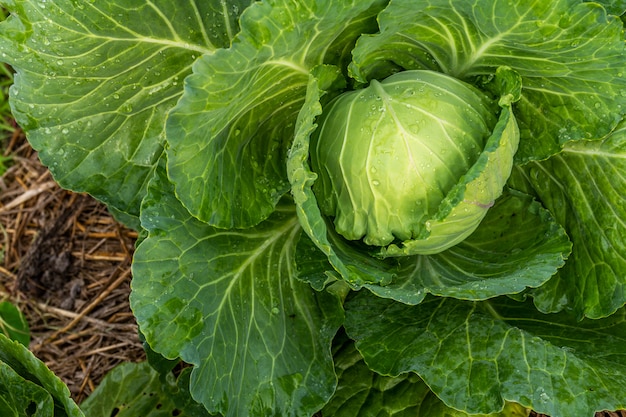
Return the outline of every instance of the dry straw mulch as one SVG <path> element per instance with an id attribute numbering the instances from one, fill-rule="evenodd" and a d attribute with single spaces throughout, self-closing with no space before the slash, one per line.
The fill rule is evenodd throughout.
<path id="1" fill-rule="evenodd" d="M 12 156 L 8 170 L 0 179 L 0 300 L 8 300 L 19 306 L 26 316 L 32 333 L 31 351 L 39 358 L 68 385 L 75 401 L 80 402 L 94 389 L 109 370 L 122 361 L 137 361 L 144 358 L 144 353 L 138 338 L 137 327 L 129 307 L 130 267 L 136 233 L 123 227 L 110 216 L 103 205 L 86 195 L 73 193 L 59 188 L 46 168 L 40 164 L 36 152 L 31 149 L 19 129 L 3 144 L 4 154 Z"/>

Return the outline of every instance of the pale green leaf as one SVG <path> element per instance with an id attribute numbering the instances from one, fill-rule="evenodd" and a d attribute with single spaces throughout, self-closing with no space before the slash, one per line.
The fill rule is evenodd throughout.
<path id="1" fill-rule="evenodd" d="M 335 232 L 331 221 L 321 214 L 312 186 L 317 177 L 309 165 L 309 156 L 310 136 L 317 126 L 315 121 L 322 111 L 320 100 L 332 89 L 330 85 L 312 76 L 307 87 L 306 99 L 298 118 L 295 130 L 295 136 L 287 162 L 288 177 L 291 184 L 291 192 L 296 204 L 296 210 L 301 227 L 317 248 L 311 258 L 314 265 L 321 253 L 345 281 L 354 288 L 359 288 L 366 282 L 388 284 L 393 279 L 397 265 L 395 261 L 375 258 L 365 251 L 361 252 L 350 246 L 348 242 Z M 322 289 L 327 282 L 336 278 L 332 271 L 325 274 L 310 274 L 306 277 L 315 289 Z M 302 246 L 308 246 L 311 242 L 305 242 Z M 307 257 L 302 256 L 308 262 Z"/>
<path id="2" fill-rule="evenodd" d="M 518 293 L 529 287 L 537 287 L 547 281 L 562 265 L 570 249 L 570 244 L 562 229 L 540 205 L 526 196 L 507 197 L 490 209 L 484 222 L 466 242 L 436 255 L 379 259 L 372 248 L 358 242 L 347 241 L 336 233 L 331 220 L 321 215 L 312 186 L 317 177 L 309 165 L 309 138 L 315 127 L 315 117 L 321 113 L 320 97 L 326 93 L 325 87 L 313 79 L 308 89 L 306 101 L 298 120 L 296 135 L 287 165 L 300 224 L 319 251 L 312 250 L 308 241 L 301 244 L 305 253 L 301 258 L 308 263 L 316 263 L 320 256 L 325 255 L 335 271 L 328 269 L 323 273 L 306 275 L 314 289 L 322 289 L 339 276 L 355 289 L 365 287 L 382 297 L 391 298 L 410 304 L 417 304 L 429 293 L 466 299 L 483 299 L 504 294 Z M 499 133 L 508 126 L 505 115 Z M 499 143 L 497 133 L 492 143 Z"/>
<path id="3" fill-rule="evenodd" d="M 377 295 L 410 304 L 416 304 L 422 301 L 426 293 L 469 300 L 482 300 L 499 295 L 519 293 L 527 288 L 539 287 L 547 281 L 564 265 L 572 246 L 563 228 L 558 225 L 547 210 L 527 195 L 508 191 L 490 210 L 478 229 L 466 240 L 444 252 L 434 255 L 403 258 L 399 260 L 400 268 L 393 282 L 385 286 L 364 285 Z"/>

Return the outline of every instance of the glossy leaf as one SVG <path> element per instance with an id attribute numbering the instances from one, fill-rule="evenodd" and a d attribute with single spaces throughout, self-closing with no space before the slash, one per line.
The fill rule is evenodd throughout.
<path id="1" fill-rule="evenodd" d="M 30 142 L 61 185 L 72 190 L 90 193 L 108 204 L 125 220 L 136 224 L 140 204 L 153 169 L 163 150 L 165 117 L 182 94 L 184 78 L 190 73 L 193 62 L 203 54 L 213 54 L 217 48 L 227 47 L 237 31 L 237 10 L 242 10 L 252 1 L 232 0 L 227 8 L 221 0 L 175 2 L 160 0 L 148 2 L 136 0 L 74 1 L 11 0 L 0 3 L 12 13 L 0 26 L 0 59 L 16 69 L 15 83 L 11 90 L 11 106 L 17 121 L 26 132 Z"/>
<path id="2" fill-rule="evenodd" d="M 65 384 L 23 345 L 0 334 L 0 411 L 5 415 L 19 417 L 33 416 L 40 417 L 85 417 L 78 406 L 71 398 L 69 390 Z"/>
<path id="3" fill-rule="evenodd" d="M 179 386 L 179 382 L 183 384 L 188 383 L 188 371 L 184 371 L 177 381 L 171 373 L 163 377 L 146 362 L 140 363 L 123 363 L 110 370 L 98 386 L 81 405 L 81 409 L 89 417 L 170 417 L 174 416 L 183 417 L 210 417 L 210 415 L 201 405 L 194 402 L 185 388 Z"/>
<path id="4" fill-rule="evenodd" d="M 327 293 L 316 293 L 306 284 L 297 279 L 294 254 L 300 231 L 292 203 L 286 199 L 269 219 L 254 228 L 243 230 L 220 230 L 203 223 L 191 216 L 174 196 L 164 171 L 160 171 L 142 207 L 142 224 L 150 233 L 137 249 L 133 269 L 131 305 L 147 341 L 154 350 L 168 358 L 178 358 L 194 365 L 190 389 L 194 398 L 204 404 L 209 411 L 227 416 L 254 416 L 275 415 L 296 416 L 312 414 L 323 406 L 332 393 L 336 382 L 330 351 L 330 342 L 342 320 L 343 314 L 337 298 Z"/>
<path id="5" fill-rule="evenodd" d="M 566 229 L 573 243 L 573 252 L 565 267 L 549 283 L 533 292 L 536 304 L 541 311 L 554 312 L 566 309 L 579 316 L 598 318 L 610 315 L 626 303 L 626 228 L 624 212 L 626 205 L 626 123 L 622 123 L 619 129 L 602 141 L 578 142 L 565 147 L 563 152 L 545 161 L 534 163 L 524 167 L 526 178 L 546 206 Z"/>
<path id="6" fill-rule="evenodd" d="M 362 292 L 346 304 L 346 329 L 370 368 L 379 373 L 392 376 L 415 371 L 446 405 L 471 414 L 499 412 L 509 400 L 553 417 L 592 416 L 599 410 L 614 410 L 626 407 L 626 369 L 623 359 L 626 349 L 626 310 L 621 310 L 609 319 L 579 321 L 567 314 L 545 315 L 536 310 L 531 302 L 520 303 L 505 297 L 483 302 L 471 302 L 430 297 L 420 305 L 411 307 Z"/>
<path id="7" fill-rule="evenodd" d="M 355 347 L 353 342 L 343 335 L 339 335 L 334 352 L 334 356 L 339 378 L 339 384 L 334 396 L 329 403 L 322 411 L 322 416 L 335 417 L 434 417 L 470 417 L 468 413 L 446 406 L 415 373 L 411 372 L 394 377 L 380 375 L 370 370 Z M 516 403 L 507 402 L 502 412 L 487 414 L 472 414 L 471 417 L 528 417 L 530 410 Z"/>

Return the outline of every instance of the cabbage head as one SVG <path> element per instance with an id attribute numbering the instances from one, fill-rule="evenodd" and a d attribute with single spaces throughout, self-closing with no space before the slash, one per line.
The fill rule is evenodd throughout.
<path id="1" fill-rule="evenodd" d="M 498 120 L 499 107 L 495 101 L 471 85 L 442 73 L 425 70 L 411 70 L 392 75 L 382 81 L 372 80 L 367 88 L 343 93 L 329 103 L 322 116 L 311 146 L 311 166 L 319 177 L 313 188 L 322 214 L 334 219 L 335 230 L 348 240 L 361 240 L 368 245 L 385 248 L 385 255 L 434 254 L 454 246 L 473 232 L 501 192 L 512 166 L 512 151 L 507 158 L 489 163 L 485 151 Z M 495 187 L 467 187 L 468 183 L 479 178 L 486 169 L 492 169 L 497 166 L 498 175 Z M 452 210 L 461 203 L 460 209 Z"/>

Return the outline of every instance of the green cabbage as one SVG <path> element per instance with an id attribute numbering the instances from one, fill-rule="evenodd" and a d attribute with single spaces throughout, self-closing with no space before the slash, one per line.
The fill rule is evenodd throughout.
<path id="1" fill-rule="evenodd" d="M 363 239 L 367 245 L 386 246 L 393 242 L 431 237 L 431 242 L 440 240 L 431 235 L 430 225 L 445 198 L 477 162 L 496 123 L 497 106 L 486 95 L 470 85 L 440 73 L 429 71 L 406 71 L 391 76 L 380 82 L 373 80 L 368 88 L 344 93 L 327 105 L 320 120 L 320 126 L 312 140 L 311 164 L 320 179 L 313 185 L 322 213 L 333 218 L 338 233 L 350 240 Z M 446 235 L 444 244 L 425 245 L 417 253 L 439 252 L 456 244 L 474 231 L 501 190 L 486 199 L 482 196 L 465 195 L 464 200 L 475 201 L 481 212 L 467 210 L 455 218 L 456 232 Z M 509 174 L 503 173 L 502 187 Z M 512 153 L 508 165 L 510 174 Z"/>
<path id="2" fill-rule="evenodd" d="M 530 409 L 555 417 L 592 415 L 596 410 L 626 408 L 626 203 L 626 57 L 622 1 L 540 0 L 188 0 L 0 0 L 10 16 L 0 24 L 0 58 L 17 72 L 10 96 L 13 115 L 60 185 L 98 197 L 121 220 L 141 232 L 133 259 L 131 307 L 153 353 L 189 363 L 188 392 L 211 416 L 381 416 L 480 415 Z"/>

